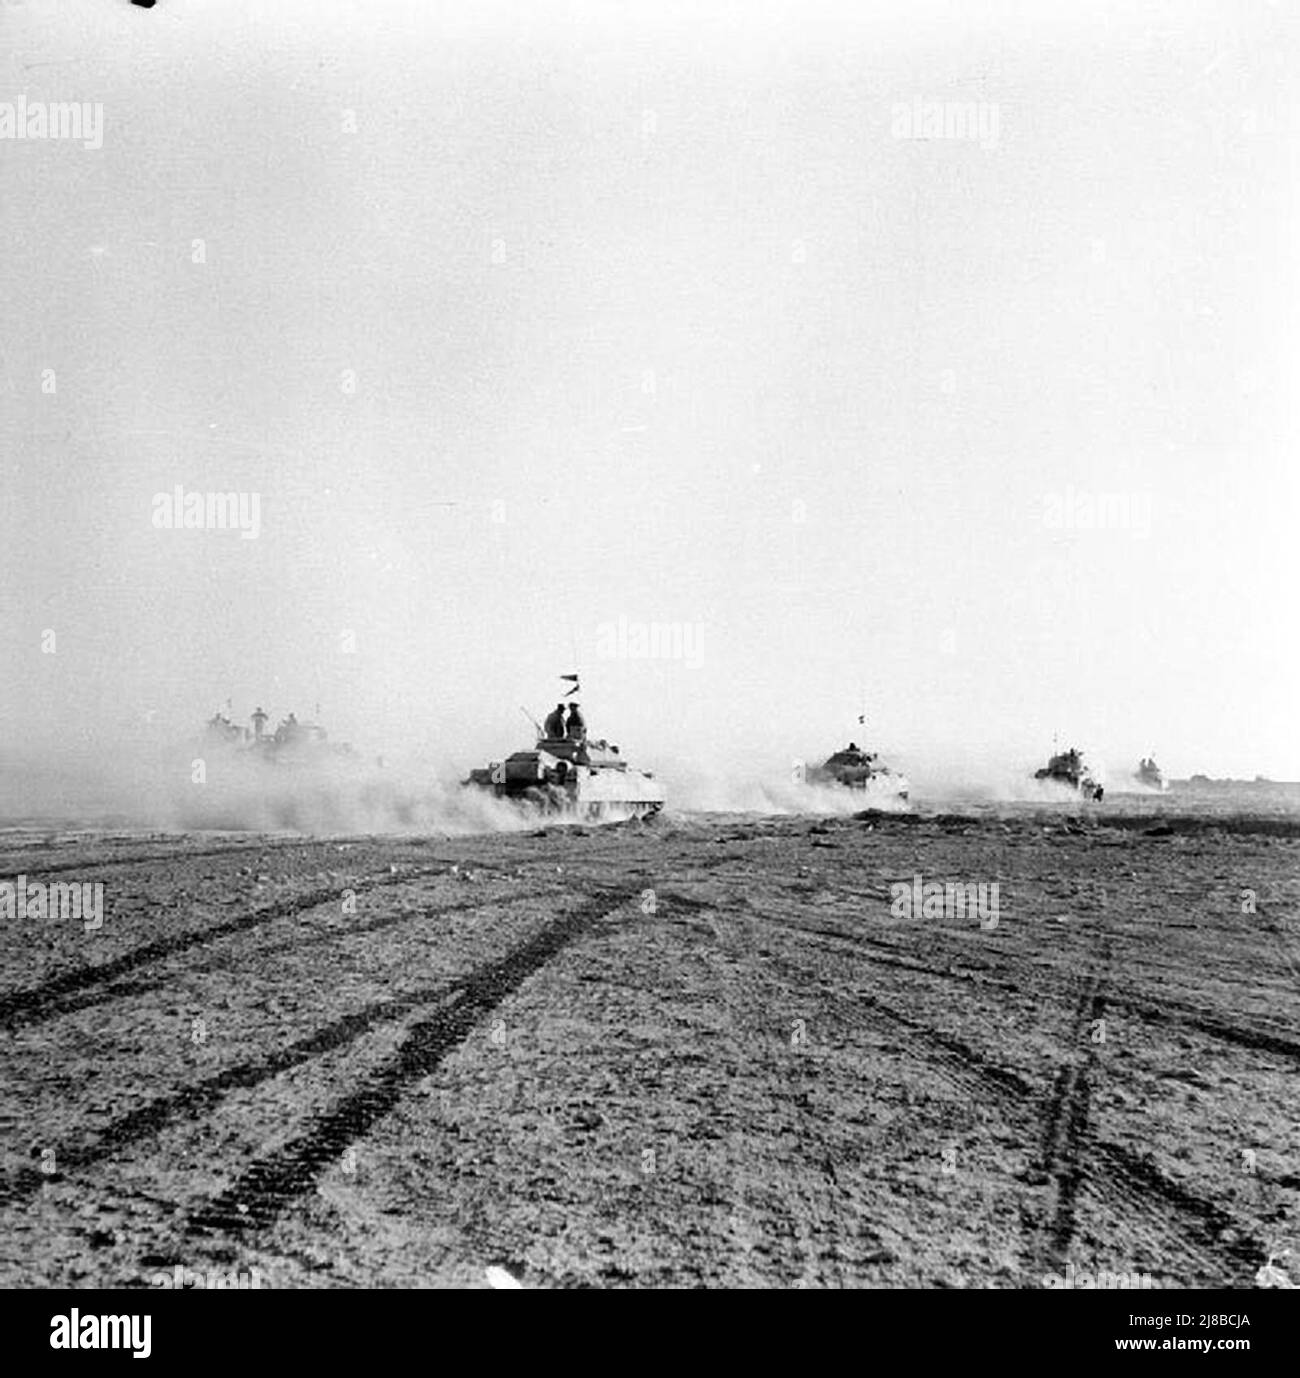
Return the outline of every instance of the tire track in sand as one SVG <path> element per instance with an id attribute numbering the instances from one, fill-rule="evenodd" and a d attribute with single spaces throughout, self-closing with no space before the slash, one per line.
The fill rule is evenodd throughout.
<path id="1" fill-rule="evenodd" d="M 869 1027 L 872 1016 L 884 1017 L 912 1033 L 919 1056 L 960 1090 L 999 1104 L 1009 1116 L 1038 1126 L 1040 1163 L 1045 1155 L 1055 1166 L 1057 1190 L 1045 1239 L 1073 1237 L 1079 1199 L 1086 1193 L 1123 1221 L 1163 1259 L 1183 1258 L 1223 1285 L 1249 1282 L 1266 1250 L 1258 1238 L 1223 1208 L 1174 1182 L 1153 1163 L 1126 1148 L 1086 1134 L 1093 1085 L 1086 1062 L 1081 1074 L 1064 1067 L 1055 1079 L 1043 1111 L 1043 1090 L 1014 1068 L 995 1063 L 969 1045 L 871 994 L 832 995 L 823 990 L 818 995 L 844 1009 L 848 1023 Z M 777 912 L 748 902 L 706 901 L 669 893 L 665 898 L 697 912 L 744 908 L 754 917 L 808 934 L 794 907 Z M 1076 1003 L 1072 1025 L 1078 1038 L 1096 1001 L 1105 1006 L 1105 987 L 1096 976 Z M 784 968 L 798 985 L 807 981 L 807 970 L 788 959 L 771 956 L 765 960 Z M 1031 1234 L 1041 1257 L 1044 1236 L 1041 1217 L 1030 1221 Z M 874 952 L 857 949 L 858 958 L 870 966 L 878 966 Z M 1090 1043 L 1088 1056 L 1101 1064 Z M 949 973 L 933 972 L 941 980 Z"/>
<path id="2" fill-rule="evenodd" d="M 262 960 L 307 944 L 339 942 L 371 935 L 418 920 L 482 909 L 495 904 L 505 908 L 526 899 L 544 898 L 559 891 L 553 888 L 530 891 L 527 895 L 477 899 L 443 906 L 434 910 L 411 909 L 404 912 L 383 914 L 371 919 L 330 930 L 297 933 L 259 946 L 257 956 Z M 168 977 L 160 973 L 138 979 L 123 979 L 61 998 L 57 1009 L 36 1020 L 21 1021 L 15 1024 L 45 1022 L 100 1005 L 147 994 L 165 985 Z M 208 976 L 241 964 L 242 954 L 236 951 L 187 967 L 187 976 Z M 298 913 L 309 912 L 299 908 Z"/>
<path id="3" fill-rule="evenodd" d="M 573 943 L 640 893 L 635 887 L 597 892 L 581 909 L 560 918 L 505 957 L 477 969 L 429 1017 L 412 1026 L 400 1048 L 360 1086 L 326 1113 L 313 1117 L 305 1130 L 285 1145 L 255 1161 L 229 1188 L 190 1216 L 186 1227 L 191 1234 L 232 1233 L 269 1227 L 300 1196 L 310 1191 L 320 1174 L 397 1105 L 410 1085 L 431 1074 L 486 1016 Z"/>
<path id="4" fill-rule="evenodd" d="M 59 1175 L 90 1169 L 134 1144 L 151 1139 L 174 1123 L 199 1120 L 219 1107 L 230 1091 L 253 1089 L 320 1056 L 353 1043 L 380 1026 L 403 1019 L 423 1007 L 447 1001 L 462 988 L 468 978 L 449 977 L 407 995 L 371 1003 L 318 1028 L 267 1057 L 251 1059 L 154 1100 L 110 1122 L 92 1141 L 53 1145 Z M 418 918 L 435 918 L 446 914 L 489 907 L 504 908 L 537 898 L 531 893 L 506 900 L 479 900 L 375 921 L 367 931 Z M 0 1202 L 16 1202 L 34 1195 L 51 1179 L 35 1168 L 25 1168 L 0 1181 Z"/>
<path id="5" fill-rule="evenodd" d="M 1084 1059 L 1066 1061 L 1058 1073 L 1044 1119 L 1038 1159 L 1029 1177 L 1031 1183 L 1043 1182 L 1048 1188 L 1047 1214 L 1037 1220 L 1026 1209 L 1027 1241 L 1025 1272 L 1041 1277 L 1045 1272 L 1064 1273 L 1067 1256 L 1076 1231 L 1076 1204 L 1084 1174 L 1080 1149 L 1088 1133 L 1092 1075 L 1095 1070 L 1096 1057 L 1090 1042 Z M 1104 1018 L 1105 1001 L 1102 971 L 1095 971 L 1085 984 L 1074 1013 L 1069 1036 L 1071 1046 L 1077 1046 L 1088 1025 Z M 1102 962 L 1108 967 L 1108 951 Z"/>
<path id="6" fill-rule="evenodd" d="M 104 962 L 80 967 L 38 985 L 0 997 L 0 1027 L 11 1031 L 60 1017 L 70 1002 L 77 1008 L 96 1002 L 76 999 L 96 987 L 105 985 L 148 965 L 220 939 L 342 899 L 349 891 L 355 894 L 415 881 L 446 872 L 445 863 L 404 872 L 357 879 L 346 885 L 323 888 L 260 907 L 247 914 L 194 931 L 159 939 Z"/>
<path id="7" fill-rule="evenodd" d="M 38 856 L 33 860 L 19 862 L 16 866 L 8 860 L 0 866 L 0 877 L 29 872 L 33 878 L 75 870 L 91 873 L 110 867 L 147 864 L 157 862 L 181 864 L 192 860 L 241 855 L 251 851 L 266 853 L 283 851 L 290 847 L 305 845 L 300 838 L 281 843 L 258 841 L 188 851 L 173 847 L 164 851 L 140 852 L 124 855 L 43 863 Z M 23 852 L 19 849 L 14 855 L 22 856 Z"/>

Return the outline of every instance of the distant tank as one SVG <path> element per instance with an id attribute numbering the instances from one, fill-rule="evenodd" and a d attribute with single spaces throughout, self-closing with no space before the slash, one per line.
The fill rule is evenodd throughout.
<path id="1" fill-rule="evenodd" d="M 1160 791 L 1164 791 L 1169 788 L 1153 758 L 1145 758 L 1140 761 L 1139 766 L 1133 777 L 1135 781 L 1146 787 Z"/>
<path id="2" fill-rule="evenodd" d="M 837 786 L 860 791 L 885 794 L 905 801 L 909 798 L 909 783 L 905 777 L 878 763 L 878 754 L 860 749 L 855 742 L 850 742 L 846 748 L 832 754 L 823 764 L 808 771 L 807 782 L 811 784 Z"/>
<path id="3" fill-rule="evenodd" d="M 259 706 L 251 716 L 252 728 L 243 728 L 220 712 L 207 722 L 205 738 L 208 743 L 232 752 L 242 759 L 274 765 L 301 765 L 333 760 L 351 760 L 356 755 L 349 744 L 331 742 L 326 731 L 319 723 L 299 720 L 292 711 L 271 734 L 265 728 L 268 717 Z"/>
<path id="4" fill-rule="evenodd" d="M 481 790 L 531 813 L 592 822 L 614 821 L 631 817 L 650 817 L 658 813 L 666 799 L 665 791 L 651 773 L 631 768 L 615 746 L 600 738 L 548 736 L 540 727 L 534 749 L 515 752 L 504 759 L 470 771 L 462 786 Z"/>
<path id="5" fill-rule="evenodd" d="M 1097 782 L 1084 762 L 1081 752 L 1075 748 L 1070 748 L 1066 751 L 1052 756 L 1047 766 L 1035 772 L 1035 780 L 1049 780 L 1064 784 L 1076 790 L 1089 800 L 1102 801 L 1105 788 Z"/>

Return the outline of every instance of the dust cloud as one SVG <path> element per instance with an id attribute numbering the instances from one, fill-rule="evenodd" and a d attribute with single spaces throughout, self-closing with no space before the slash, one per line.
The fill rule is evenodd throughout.
<path id="1" fill-rule="evenodd" d="M 32 743 L 0 757 L 0 825 L 146 829 L 165 832 L 201 830 L 288 832 L 307 834 L 468 834 L 516 831 L 538 826 L 539 820 L 483 793 L 460 787 L 468 764 L 432 749 L 400 760 L 341 755 L 276 765 L 193 739 L 132 741 L 83 733 L 59 742 Z M 1036 763 L 1000 758 L 994 752 L 882 751 L 879 758 L 895 772 L 856 791 L 802 780 L 799 762 L 776 753 L 741 761 L 659 758 L 642 762 L 665 786 L 670 814 L 848 815 L 866 808 L 894 811 L 938 809 L 965 804 L 1059 803 L 1079 797 L 1065 785 L 1032 779 Z M 1137 782 L 1121 786 L 1141 793 Z"/>
<path id="2" fill-rule="evenodd" d="M 226 830 L 307 833 L 441 833 L 456 835 L 524 829 L 530 822 L 515 810 L 479 792 L 461 789 L 450 763 L 411 761 L 389 765 L 346 756 L 276 765 L 196 742 L 177 742 L 168 747 L 84 739 L 37 751 L 11 752 L 0 760 L 0 824 L 11 826 L 113 827 L 163 831 Z"/>

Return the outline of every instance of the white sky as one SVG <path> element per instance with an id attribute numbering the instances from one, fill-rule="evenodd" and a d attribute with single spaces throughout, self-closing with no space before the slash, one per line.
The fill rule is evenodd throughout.
<path id="1" fill-rule="evenodd" d="M 10 732 L 41 738 L 69 723 L 189 725 L 233 695 L 236 711 L 312 712 L 358 744 L 432 743 L 462 764 L 528 736 L 516 705 L 546 711 L 561 672 L 581 667 L 589 722 L 644 758 L 752 746 L 814 757 L 841 743 L 865 694 L 877 742 L 905 752 L 962 742 L 1035 763 L 1057 732 L 1118 763 L 1153 749 L 1167 772 L 1300 777 L 1297 652 L 1297 19 L 1294 5 L 1157 3 L 1043 5 L 609 4 L 161 0 L 152 12 L 105 0 L 0 6 L 0 100 L 102 102 L 104 146 L 0 139 L 0 607 L 7 649 L 0 713 Z M 152 497 L 176 485 L 260 494 L 260 536 L 153 528 Z M 700 663 L 597 658 L 598 627 L 618 620 L 702 625 Z M 895 104 L 973 101 L 997 111 L 997 143 L 893 138 Z M 1150 532 L 1049 527 L 1045 504 L 1066 492 L 1150 497 Z"/>

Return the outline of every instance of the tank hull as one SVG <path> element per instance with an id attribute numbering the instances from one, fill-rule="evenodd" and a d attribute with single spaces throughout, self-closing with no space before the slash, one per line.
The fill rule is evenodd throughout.
<path id="1" fill-rule="evenodd" d="M 1093 776 L 1083 762 L 1081 755 L 1077 750 L 1071 750 L 1051 758 L 1047 766 L 1036 771 L 1033 778 L 1038 781 L 1052 781 L 1074 790 L 1086 799 L 1099 801 L 1103 798 L 1104 788 Z"/>
<path id="2" fill-rule="evenodd" d="M 1158 767 L 1153 762 L 1150 766 L 1142 765 L 1134 774 L 1133 778 L 1135 782 L 1149 789 L 1161 792 L 1168 791 L 1168 784 L 1164 779 Z"/>
<path id="3" fill-rule="evenodd" d="M 517 752 L 504 760 L 470 772 L 463 786 L 487 793 L 525 812 L 547 817 L 588 822 L 610 822 L 655 815 L 667 800 L 664 789 L 650 773 L 632 769 L 611 749 L 578 742 L 546 741 L 540 741 L 534 750 Z"/>
<path id="4" fill-rule="evenodd" d="M 846 771 L 818 768 L 809 772 L 807 778 L 809 784 L 837 787 L 878 797 L 890 797 L 905 801 L 909 799 L 910 785 L 906 777 L 887 769 L 859 770 Z"/>
<path id="5" fill-rule="evenodd" d="M 878 764 L 875 753 L 862 751 L 851 745 L 847 750 L 835 753 L 820 766 L 809 770 L 806 777 L 808 784 L 842 788 L 880 798 L 893 798 L 907 802 L 910 787 L 906 777 Z"/>

